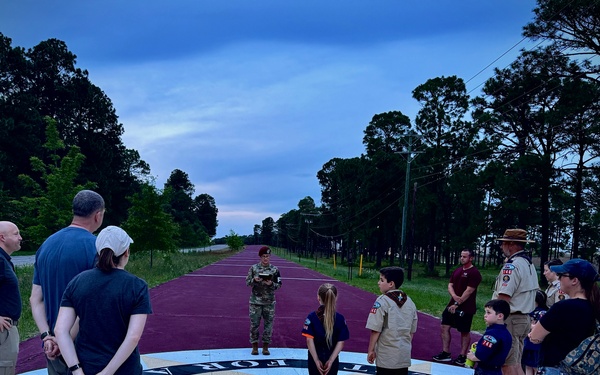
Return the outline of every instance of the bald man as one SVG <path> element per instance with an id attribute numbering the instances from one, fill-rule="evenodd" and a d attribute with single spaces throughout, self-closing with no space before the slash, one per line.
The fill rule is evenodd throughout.
<path id="1" fill-rule="evenodd" d="M 11 260 L 11 254 L 21 249 L 22 238 L 18 228 L 14 223 L 7 221 L 0 221 L 0 302 L 0 343 L 0 374 L 7 375 L 14 375 L 16 366 L 20 339 L 19 333 L 17 328 L 22 309 L 21 299 L 18 280 L 14 270 L 14 266 Z"/>

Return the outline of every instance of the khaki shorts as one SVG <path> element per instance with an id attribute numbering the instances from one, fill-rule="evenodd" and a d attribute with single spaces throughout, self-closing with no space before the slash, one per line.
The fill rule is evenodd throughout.
<path id="1" fill-rule="evenodd" d="M 4 329 L 0 334 L 0 375 L 14 375 L 16 366 L 19 348 L 20 336 L 16 326 L 12 326 L 8 329 Z"/>
<path id="2" fill-rule="evenodd" d="M 505 321 L 507 328 L 511 334 L 512 338 L 512 347 L 504 364 L 508 366 L 515 365 L 520 365 L 524 346 L 524 339 L 530 331 L 531 325 L 529 315 L 517 313 L 513 314 L 511 314 Z"/>

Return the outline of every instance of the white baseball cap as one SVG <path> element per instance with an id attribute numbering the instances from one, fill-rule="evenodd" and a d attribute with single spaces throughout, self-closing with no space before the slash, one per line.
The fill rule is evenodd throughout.
<path id="1" fill-rule="evenodd" d="M 129 248 L 130 244 L 134 242 L 124 230 L 119 227 L 115 226 L 108 226 L 101 231 L 98 235 L 95 242 L 98 255 L 103 249 L 107 248 L 112 249 L 116 256 L 120 256 Z"/>

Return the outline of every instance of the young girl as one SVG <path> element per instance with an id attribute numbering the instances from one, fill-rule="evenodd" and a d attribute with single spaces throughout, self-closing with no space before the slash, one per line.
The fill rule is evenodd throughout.
<path id="1" fill-rule="evenodd" d="M 527 336 L 524 341 L 524 347 L 522 359 L 522 363 L 525 367 L 525 375 L 536 375 L 539 364 L 541 344 L 533 344 Z M 541 290 L 537 290 L 536 293 L 535 302 L 536 308 L 529 314 L 532 319 L 531 327 L 533 328 L 544 314 L 549 310 L 546 303 L 547 299 L 546 293 Z"/>
<path id="2" fill-rule="evenodd" d="M 339 361 L 338 356 L 343 347 L 343 342 L 349 338 L 349 331 L 344 317 L 340 314 L 336 312 L 337 289 L 334 285 L 327 283 L 319 286 L 317 298 L 320 304 L 319 308 L 309 314 L 304 323 L 302 334 L 307 340 L 307 345 L 309 353 L 308 358 L 308 365 L 309 375 L 335 375 L 338 373 Z"/>

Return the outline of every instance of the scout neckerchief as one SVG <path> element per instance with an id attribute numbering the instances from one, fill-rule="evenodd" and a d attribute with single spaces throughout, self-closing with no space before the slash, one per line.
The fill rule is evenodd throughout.
<path id="1" fill-rule="evenodd" d="M 514 254 L 506 263 L 512 263 L 516 258 L 521 257 L 528 261 L 529 264 L 532 264 L 532 259 L 528 252 L 524 250 L 523 250 Z"/>
<path id="2" fill-rule="evenodd" d="M 403 308 L 402 307 L 407 300 L 407 294 L 400 290 L 396 290 L 398 291 L 389 291 L 384 295 L 391 299 L 397 304 L 399 308 Z"/>

